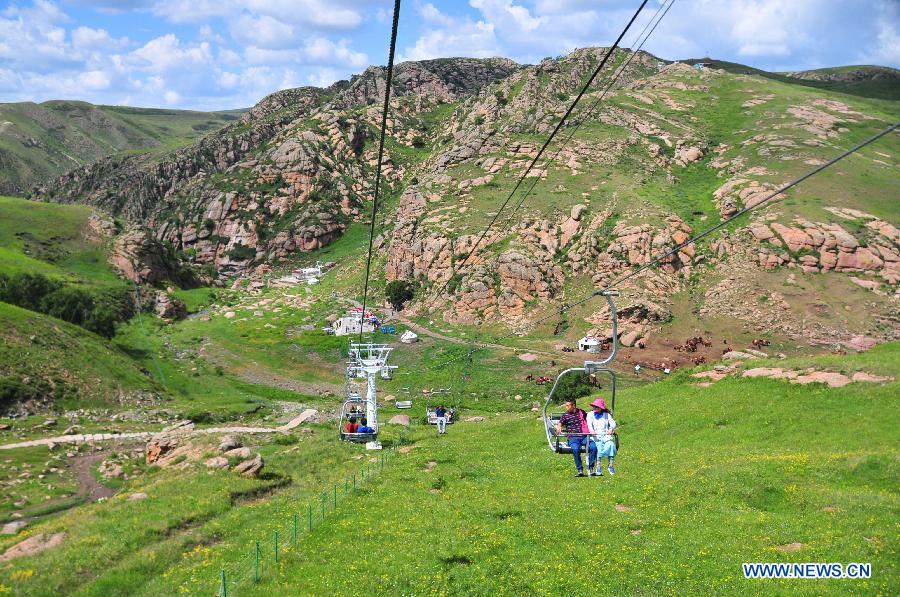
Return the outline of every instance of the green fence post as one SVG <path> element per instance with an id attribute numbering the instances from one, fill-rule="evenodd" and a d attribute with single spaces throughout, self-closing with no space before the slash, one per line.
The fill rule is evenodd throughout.
<path id="1" fill-rule="evenodd" d="M 345 496 L 350 490 L 350 482 L 349 480 L 345 480 Z"/>
<path id="2" fill-rule="evenodd" d="M 221 572 L 221 585 L 222 597 L 227 597 L 227 590 L 226 577 L 224 569 L 222 569 Z"/>
<path id="3" fill-rule="evenodd" d="M 334 484 L 333 489 L 333 505 L 335 511 L 337 507 L 337 484 Z"/>
<path id="4" fill-rule="evenodd" d="M 312 508 L 311 504 L 308 504 L 308 529 L 311 533 L 313 526 L 313 519 Z"/>
<path id="5" fill-rule="evenodd" d="M 298 514 L 295 512 L 293 515 L 293 534 L 292 541 L 295 545 L 297 543 L 298 529 Z"/>
<path id="6" fill-rule="evenodd" d="M 325 497 L 325 493 L 323 490 L 322 495 L 322 520 L 325 520 L 325 502 L 328 498 Z"/>
<path id="7" fill-rule="evenodd" d="M 356 475 L 354 472 L 353 477 L 353 489 L 355 492 L 357 485 Z"/>
<path id="8" fill-rule="evenodd" d="M 254 581 L 259 583 L 260 577 L 260 550 L 259 541 L 257 540 L 255 544 L 255 572 Z"/>
<path id="9" fill-rule="evenodd" d="M 274 531 L 274 555 L 275 563 L 279 562 L 278 561 L 279 550 L 278 543 L 278 530 Z"/>
<path id="10" fill-rule="evenodd" d="M 384 455 L 382 452 L 381 457 L 381 468 L 383 471 L 385 459 L 384 456 Z"/>

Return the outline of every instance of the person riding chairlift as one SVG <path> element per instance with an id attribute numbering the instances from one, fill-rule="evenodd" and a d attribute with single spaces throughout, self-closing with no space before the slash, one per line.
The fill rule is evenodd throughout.
<path id="1" fill-rule="evenodd" d="M 354 420 L 350 420 L 346 425 L 346 431 L 349 433 L 356 433 L 358 432 L 359 424 Z"/>
<path id="2" fill-rule="evenodd" d="M 594 411 L 587 416 L 587 423 L 590 434 L 590 443 L 592 448 L 589 452 L 588 475 L 603 476 L 601 461 L 605 455 L 608 459 L 608 471 L 610 475 L 615 475 L 614 461 L 617 451 L 613 435 L 617 426 L 605 403 L 605 399 L 597 398 L 591 404 Z M 593 467 L 596 460 L 596 473 Z"/>
<path id="3" fill-rule="evenodd" d="M 584 477 L 583 464 L 581 453 L 582 448 L 587 445 L 589 456 L 589 463 L 595 462 L 596 448 L 594 442 L 588 442 L 588 430 L 585 411 L 577 407 L 575 398 L 570 398 L 565 401 L 565 411 L 557 422 L 557 433 L 568 435 L 568 443 L 573 455 L 577 472 L 576 477 Z"/>
<path id="4" fill-rule="evenodd" d="M 374 433 L 375 429 L 367 425 L 367 420 L 363 417 L 361 425 L 359 425 L 356 432 L 359 433 Z"/>

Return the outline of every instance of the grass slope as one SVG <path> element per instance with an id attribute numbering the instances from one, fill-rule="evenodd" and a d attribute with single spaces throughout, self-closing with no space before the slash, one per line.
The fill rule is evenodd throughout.
<path id="1" fill-rule="evenodd" d="M 92 105 L 86 102 L 57 100 L 36 104 L 28 102 L 0 104 L 0 192 L 21 194 L 47 179 L 121 151 L 162 151 L 182 146 L 206 133 L 221 127 L 238 117 L 238 111 L 224 112 L 203 112 Z"/>
<path id="2" fill-rule="evenodd" d="M 38 273 L 79 283 L 104 286 L 119 286 L 125 284 L 115 274 L 106 260 L 106 250 L 102 242 L 88 239 L 85 235 L 88 220 L 94 209 L 88 206 L 41 203 L 14 197 L 0 196 L 0 268 L 7 273 L 25 272 Z"/>
<path id="3" fill-rule="evenodd" d="M 98 406 L 105 407 L 118 404 L 121 397 L 135 391 L 154 391 L 156 387 L 141 371 L 134 361 L 102 338 L 79 327 L 54 318 L 0 302 L 0 376 L 19 381 L 27 377 L 32 378 L 31 386 L 36 386 L 42 379 L 44 392 L 51 392 L 59 401 L 55 404 L 61 408 Z"/>
<path id="4" fill-rule="evenodd" d="M 760 379 L 727 379 L 707 388 L 697 388 L 685 372 L 663 382 L 622 392 L 617 413 L 623 442 L 616 477 L 573 479 L 571 457 L 553 455 L 544 443 L 542 426 L 531 413 L 505 414 L 453 425 L 448 436 L 436 437 L 433 428 L 414 427 L 408 437 L 416 446 L 407 454 L 395 454 L 373 482 L 348 497 L 341 486 L 338 510 L 310 533 L 302 529 L 299 544 L 283 547 L 278 565 L 273 563 L 273 531 L 279 529 L 285 546 L 294 513 L 319 504 L 322 490 L 330 500 L 333 482 L 360 468 L 352 459 L 362 448 L 338 444 L 332 425 L 318 425 L 295 446 L 270 444 L 260 447 L 272 477 L 256 481 L 195 469 L 158 472 L 129 484 L 128 491 L 146 491 L 150 497 L 135 503 L 118 496 L 103 506 L 87 506 L 35 527 L 28 532 L 67 532 L 61 548 L 0 565 L 0 582 L 20 594 L 158 594 L 215 592 L 220 568 L 252 576 L 254 540 L 262 541 L 262 581 L 236 587 L 239 594 L 504 594 L 669 593 L 677 590 L 738 591 L 814 594 L 851 591 L 897 593 L 897 477 L 898 381 L 885 385 L 855 384 L 839 389 Z M 872 562 L 873 578 L 865 581 L 744 581 L 740 563 L 758 561 Z M 839 361 L 842 368 L 896 373 L 897 343 Z M 795 366 L 832 364 L 828 358 L 796 361 Z M 388 427 L 386 444 L 397 445 L 398 429 Z M 277 491 L 270 486 L 289 475 L 293 484 Z M 798 552 L 781 547 L 800 542 Z"/>

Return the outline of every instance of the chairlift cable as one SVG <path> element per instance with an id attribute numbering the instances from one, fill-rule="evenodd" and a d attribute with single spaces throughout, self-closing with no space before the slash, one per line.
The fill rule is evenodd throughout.
<path id="1" fill-rule="evenodd" d="M 363 341 L 363 331 L 365 320 L 367 296 L 369 287 L 370 271 L 372 257 L 375 226 L 377 215 L 379 193 L 382 174 L 383 158 L 389 107 L 399 16 L 400 6 L 400 0 L 395 0 L 394 6 L 391 37 L 386 77 L 385 91 L 378 154 L 376 177 L 371 216 L 365 278 L 360 325 L 359 342 Z"/>
<path id="2" fill-rule="evenodd" d="M 642 50 L 643 46 L 669 11 L 675 0 L 671 0 L 668 5 L 661 4 L 657 11 L 638 36 L 638 41 L 651 24 L 653 25 L 649 32 L 640 42 L 636 50 L 631 53 L 623 65 L 619 67 L 613 75 L 608 84 L 601 93 L 587 109 L 581 119 L 576 120 L 574 126 L 566 139 L 561 143 L 548 163 L 555 162 L 563 148 L 569 145 L 577 132 L 585 121 L 589 118 L 624 72 L 636 55 Z M 511 218 L 519 209 L 537 185 L 539 177 L 535 177 L 530 186 L 525 192 L 508 217 Z M 655 18 L 662 12 L 658 20 Z"/>
<path id="3" fill-rule="evenodd" d="M 594 80 L 605 65 L 646 4 L 648 0 L 642 0 L 640 5 L 618 37 L 598 65 L 553 130 L 529 165 L 523 172 L 513 189 L 503 203 L 460 264 L 460 268 L 464 267 L 498 219 L 500 215 L 512 199 L 526 177 L 534 167 L 573 111 Z M 451 276 L 443 285 L 429 304 L 429 308 L 446 289 L 450 282 Z"/>

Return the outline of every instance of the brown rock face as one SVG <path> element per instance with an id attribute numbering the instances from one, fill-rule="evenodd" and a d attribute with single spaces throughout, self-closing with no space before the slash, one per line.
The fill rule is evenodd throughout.
<path id="1" fill-rule="evenodd" d="M 152 284 L 164 281 L 178 281 L 185 277 L 176 261 L 166 248 L 145 229 L 134 229 L 123 234 L 116 239 L 109 261 L 124 277 L 137 284 Z"/>

